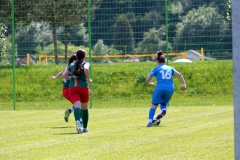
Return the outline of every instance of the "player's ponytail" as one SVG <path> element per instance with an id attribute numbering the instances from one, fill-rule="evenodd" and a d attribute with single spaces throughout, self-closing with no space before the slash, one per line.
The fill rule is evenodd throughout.
<path id="1" fill-rule="evenodd" d="M 162 51 L 163 50 L 159 50 L 158 52 L 157 50 L 157 61 L 159 61 L 159 63 L 165 63 L 166 59 Z"/>
<path id="2" fill-rule="evenodd" d="M 82 63 L 84 60 L 86 54 L 84 50 L 79 49 L 76 53 L 77 61 L 76 61 L 74 66 L 73 73 L 74 76 L 78 76 L 82 73 L 84 69 Z"/>
<path id="3" fill-rule="evenodd" d="M 70 58 L 68 62 L 68 64 L 69 66 L 72 62 L 77 60 L 76 54 L 73 54 Z"/>

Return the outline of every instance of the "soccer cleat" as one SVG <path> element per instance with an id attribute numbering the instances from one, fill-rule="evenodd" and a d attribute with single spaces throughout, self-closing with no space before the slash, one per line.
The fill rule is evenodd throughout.
<path id="1" fill-rule="evenodd" d="M 81 127 L 83 126 L 81 125 L 80 121 L 76 121 L 76 129 L 78 134 L 82 133 Z"/>
<path id="2" fill-rule="evenodd" d="M 146 127 L 151 127 L 152 126 L 152 122 L 149 122 Z"/>
<path id="3" fill-rule="evenodd" d="M 68 119 L 70 114 L 69 109 L 67 109 L 65 110 L 65 114 L 64 118 L 67 123 L 68 121 Z"/>
<path id="4" fill-rule="evenodd" d="M 159 120 L 157 119 L 153 119 L 152 121 L 152 125 L 159 125 L 161 122 L 160 118 Z"/>
<path id="5" fill-rule="evenodd" d="M 156 125 L 157 124 L 158 125 L 160 125 L 161 121 L 162 120 L 157 121 Z"/>
<path id="6" fill-rule="evenodd" d="M 83 128 L 82 132 L 84 133 L 88 132 L 88 129 L 87 128 Z"/>

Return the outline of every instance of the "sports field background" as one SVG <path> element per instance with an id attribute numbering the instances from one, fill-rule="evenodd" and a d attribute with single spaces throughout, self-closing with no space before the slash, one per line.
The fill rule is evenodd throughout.
<path id="1" fill-rule="evenodd" d="M 0 1 L 1 18 L 0 57 L 1 77 L 0 81 L 1 93 L 1 108 L 7 109 L 18 108 L 25 101 L 35 104 L 32 108 L 38 105 L 47 107 L 50 101 L 62 101 L 61 91 L 61 80 L 49 83 L 49 77 L 56 74 L 65 68 L 68 57 L 76 52 L 80 47 L 88 52 L 88 60 L 91 64 L 91 75 L 93 82 L 92 88 L 94 92 L 91 102 L 95 99 L 102 108 L 101 100 L 106 103 L 105 107 L 118 106 L 124 101 L 139 105 L 144 103 L 140 100 L 150 99 L 145 95 L 150 95 L 152 91 L 149 87 L 144 86 L 145 79 L 150 71 L 155 65 L 155 56 L 142 57 L 138 55 L 154 54 L 161 48 L 168 58 L 167 64 L 171 65 L 184 74 L 187 80 L 189 91 L 183 93 L 179 92 L 179 82 L 176 80 L 176 94 L 179 104 L 188 105 L 212 105 L 220 103 L 225 104 L 232 104 L 232 75 L 231 71 L 232 49 L 231 18 L 226 15 L 230 14 L 229 2 L 224 0 L 205 0 L 198 2 L 191 0 L 168 0 L 155 0 L 145 1 L 141 0 L 131 1 L 112 1 L 108 0 L 86 1 L 58 1 L 32 0 L 22 1 L 16 0 L 11 3 L 7 1 Z M 194 63 L 182 66 L 173 62 L 183 56 L 167 56 L 173 53 L 187 53 L 191 51 L 203 53 L 204 57 L 192 57 L 188 55 Z M 229 65 L 218 68 L 218 64 L 227 64 L 229 61 Z M 114 56 L 105 58 L 96 58 L 96 56 Z M 214 99 L 216 94 L 220 94 L 219 100 Z M 54 58 L 38 58 L 46 55 Z M 201 65 L 202 60 L 215 62 L 205 62 Z M 183 101 L 184 97 L 188 97 L 188 101 Z M 216 72 L 223 72 L 217 76 Z M 29 63 L 26 59 L 29 54 Z M 125 58 L 115 58 L 121 56 Z M 136 67 L 140 68 L 137 72 Z"/>

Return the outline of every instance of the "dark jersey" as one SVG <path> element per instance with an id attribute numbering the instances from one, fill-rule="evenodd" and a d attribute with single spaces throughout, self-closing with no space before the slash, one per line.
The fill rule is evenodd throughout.
<path id="1" fill-rule="evenodd" d="M 84 72 L 84 71 L 78 76 L 73 76 L 75 75 L 71 74 L 71 79 L 69 85 L 69 87 L 75 87 L 79 86 L 82 87 L 86 87 L 87 89 L 88 85 L 87 82 L 87 78 Z M 70 64 L 67 69 L 69 70 L 69 72 L 73 73 L 73 69 L 74 69 L 75 62 L 74 62 Z M 84 61 L 83 61 L 82 65 L 85 66 L 83 65 L 87 65 L 91 66 L 90 65 L 88 62 Z"/>

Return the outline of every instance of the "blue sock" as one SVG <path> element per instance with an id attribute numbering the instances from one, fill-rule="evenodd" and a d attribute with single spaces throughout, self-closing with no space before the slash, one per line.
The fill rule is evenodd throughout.
<path id="1" fill-rule="evenodd" d="M 149 113 L 149 118 L 148 116 L 149 120 L 152 120 L 155 114 L 156 109 L 152 108 L 150 108 Z"/>

